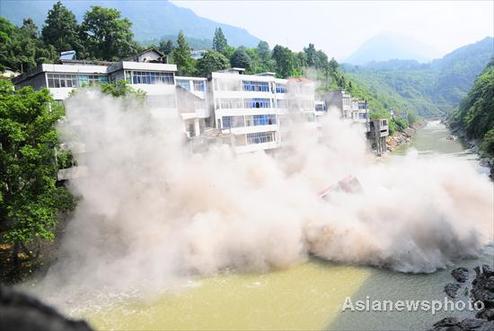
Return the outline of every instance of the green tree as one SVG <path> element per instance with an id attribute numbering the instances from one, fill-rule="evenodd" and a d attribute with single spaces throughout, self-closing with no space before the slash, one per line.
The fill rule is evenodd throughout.
<path id="1" fill-rule="evenodd" d="M 310 43 L 309 42 L 309 46 L 306 48 L 304 48 L 304 52 L 306 56 L 306 62 L 308 66 L 313 67 L 315 66 L 317 59 L 317 54 L 314 44 Z"/>
<path id="2" fill-rule="evenodd" d="M 295 63 L 293 54 L 291 50 L 285 47 L 278 45 L 273 48 L 272 57 L 275 62 L 275 66 L 276 72 L 279 77 L 286 78 L 290 76 L 293 72 L 295 68 L 294 61 Z"/>
<path id="3" fill-rule="evenodd" d="M 57 132 L 55 126 L 57 122 L 63 115 L 63 108 L 53 103 L 48 90 L 33 91 L 29 86 L 20 90 L 15 90 L 9 81 L 0 81 L 0 237 L 0 241 L 12 245 L 12 262 L 16 267 L 20 263 L 18 255 L 21 251 L 30 255 L 29 245 L 39 240 L 52 240 L 60 212 L 67 211 L 73 207 L 73 198 L 63 186 L 56 185 L 58 167 L 55 156 L 55 148 L 59 144 Z"/>
<path id="4" fill-rule="evenodd" d="M 230 64 L 231 62 L 232 67 L 245 68 L 246 70 L 250 70 L 251 63 L 251 59 L 247 53 L 245 47 L 240 47 L 235 50 L 235 51 L 230 59 Z"/>
<path id="5" fill-rule="evenodd" d="M 59 53 L 63 51 L 76 50 L 78 55 L 82 57 L 83 48 L 79 33 L 79 27 L 77 23 L 75 15 L 59 1 L 58 1 L 48 13 L 46 20 L 41 33 L 43 41 L 47 44 L 53 45 L 57 53 Z"/>
<path id="6" fill-rule="evenodd" d="M 270 60 L 271 56 L 271 52 L 269 46 L 269 44 L 265 41 L 260 41 L 258 44 L 257 48 L 257 52 L 261 61 L 265 61 L 266 62 Z"/>
<path id="7" fill-rule="evenodd" d="M 121 18 L 119 10 L 111 8 L 105 8 L 97 6 L 92 6 L 90 10 L 85 14 L 81 27 L 83 41 L 86 45 L 89 57 L 96 59 L 112 61 L 120 59 L 133 54 L 139 49 L 133 38 L 133 34 L 131 30 L 132 23 L 127 18 Z"/>
<path id="8" fill-rule="evenodd" d="M 329 68 L 332 73 L 336 73 L 338 70 L 339 65 L 337 61 L 336 61 L 333 56 L 329 62 Z"/>
<path id="9" fill-rule="evenodd" d="M 177 64 L 178 70 L 179 75 L 191 75 L 195 73 L 195 65 L 194 61 L 191 56 L 191 50 L 188 44 L 182 31 L 178 34 L 177 43 L 177 47 L 173 51 L 172 55 L 174 63 Z"/>
<path id="10" fill-rule="evenodd" d="M 184 33 L 181 30 L 177 38 L 177 47 L 173 51 L 172 55 L 173 61 L 177 66 L 179 75 L 193 75 L 195 72 L 195 64 L 193 59 L 190 53 L 190 49 L 189 45 L 185 39 Z"/>
<path id="11" fill-rule="evenodd" d="M 324 69 L 329 66 L 328 61 L 328 57 L 322 50 L 318 50 L 316 53 L 315 66 L 316 68 L 320 69 Z"/>
<path id="12" fill-rule="evenodd" d="M 171 40 L 164 40 L 160 41 L 158 48 L 163 54 L 167 56 L 171 54 L 172 53 L 174 48 L 173 41 Z"/>
<path id="13" fill-rule="evenodd" d="M 222 27 L 215 28 L 215 32 L 213 40 L 213 50 L 224 54 L 227 49 L 228 45 L 227 40 L 221 28 Z"/>
<path id="14" fill-rule="evenodd" d="M 198 74 L 201 76 L 208 76 L 212 72 L 226 69 L 229 65 L 229 60 L 222 54 L 216 51 L 212 50 L 208 50 L 202 58 L 198 60 L 197 66 Z"/>

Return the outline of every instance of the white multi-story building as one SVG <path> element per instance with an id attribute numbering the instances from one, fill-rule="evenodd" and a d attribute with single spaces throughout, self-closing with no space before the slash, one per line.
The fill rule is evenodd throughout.
<path id="1" fill-rule="evenodd" d="M 98 83 L 125 80 L 135 88 L 144 91 L 148 97 L 150 104 L 158 106 L 164 109 L 176 109 L 175 84 L 175 73 L 177 69 L 176 65 L 163 63 L 163 55 L 158 51 L 151 49 L 143 52 L 131 58 L 118 62 L 85 61 L 62 59 L 60 64 L 41 64 L 34 70 L 16 77 L 12 80 L 16 87 L 31 86 L 35 89 L 48 88 L 55 100 L 62 101 L 68 97 L 73 89 Z"/>
<path id="2" fill-rule="evenodd" d="M 188 77 L 176 76 L 176 81 L 177 107 L 180 114 L 185 125 L 187 135 L 190 138 L 198 136 L 204 132 L 205 128 L 210 126 L 210 113 L 209 100 L 207 90 L 207 79 L 200 77 Z"/>
<path id="3" fill-rule="evenodd" d="M 273 149 L 279 147 L 281 142 L 279 117 L 287 108 L 285 97 L 287 90 L 287 80 L 275 78 L 273 73 L 267 73 L 255 75 L 244 75 L 242 68 L 234 68 L 226 71 L 212 73 L 210 87 L 215 127 L 226 133 L 233 134 L 233 142 L 235 150 L 239 153 Z"/>
<path id="4" fill-rule="evenodd" d="M 236 152 L 241 153 L 279 148 L 281 144 L 280 122 L 292 112 L 310 122 L 315 122 L 314 83 L 301 78 L 288 79 L 277 79 L 274 73 L 265 73 L 254 75 L 243 75 L 244 69 L 236 68 L 220 72 L 213 72 L 209 80 L 201 77 L 181 77 L 175 75 L 177 69 L 176 65 L 163 63 L 165 58 L 160 52 L 151 49 L 119 62 L 74 61 L 70 56 L 61 60 L 60 64 L 42 64 L 33 71 L 14 78 L 15 87 L 31 86 L 36 89 L 48 88 L 55 100 L 64 101 L 75 88 L 106 82 L 126 81 L 133 88 L 144 91 L 146 95 L 145 102 L 154 115 L 161 117 L 179 116 L 183 121 L 186 135 L 190 138 L 202 135 L 205 131 L 216 131 L 215 135 L 228 139 L 233 145 Z"/>

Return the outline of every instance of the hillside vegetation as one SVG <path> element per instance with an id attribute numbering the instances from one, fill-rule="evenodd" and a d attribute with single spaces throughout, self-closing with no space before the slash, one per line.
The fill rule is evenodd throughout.
<path id="1" fill-rule="evenodd" d="M 462 131 L 468 139 L 473 139 L 479 141 L 481 152 L 490 157 L 494 157 L 494 58 L 486 67 L 476 80 L 472 88 L 465 99 L 461 103 L 459 108 L 453 115 L 450 120 L 451 126 L 455 129 Z"/>
<path id="2" fill-rule="evenodd" d="M 122 15 L 134 23 L 132 30 L 137 41 L 144 42 L 151 40 L 160 40 L 171 35 L 175 36 L 181 31 L 194 40 L 209 39 L 217 27 L 221 27 L 231 44 L 235 46 L 241 46 L 254 47 L 260 40 L 242 28 L 216 22 L 196 15 L 192 10 L 180 7 L 166 0 L 150 0 L 128 1 L 97 0 L 69 1 L 65 0 L 61 2 L 73 12 L 78 22 L 83 21 L 85 12 L 89 10 L 91 6 L 98 6 L 116 8 Z M 30 17 L 36 25 L 41 26 L 46 18 L 48 12 L 57 1 L 53 0 L 34 1 L 30 0 L 17 0 L 15 1 L 0 1 L 0 15 L 17 25 L 21 25 L 25 18 Z"/>
<path id="3" fill-rule="evenodd" d="M 435 117 L 447 115 L 452 112 L 466 95 L 471 87 L 476 77 L 494 55 L 494 40 L 491 36 L 478 42 L 462 47 L 448 54 L 442 58 L 426 64 L 421 64 L 412 60 L 392 60 L 384 62 L 371 63 L 365 66 L 344 65 L 344 70 L 349 78 L 358 82 L 374 93 L 379 98 L 394 100 L 400 104 L 405 106 L 407 110 L 414 110 L 419 114 L 426 117 Z"/>

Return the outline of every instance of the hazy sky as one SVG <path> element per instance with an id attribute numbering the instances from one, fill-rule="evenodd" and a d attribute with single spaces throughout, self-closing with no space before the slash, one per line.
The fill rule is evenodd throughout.
<path id="1" fill-rule="evenodd" d="M 173 0 L 174 4 L 191 9 L 200 16 L 221 22 L 242 27 L 261 39 L 268 41 L 272 46 L 278 43 L 299 51 L 311 41 L 329 55 L 341 60 L 347 57 L 365 41 L 383 32 L 391 32 L 410 37 L 431 46 L 431 56 L 439 57 L 460 46 L 477 41 L 489 35 L 494 35 L 494 0 L 479 1 L 341 1 L 321 0 L 317 1 L 243 0 L 229 1 L 197 0 L 193 1 Z"/>

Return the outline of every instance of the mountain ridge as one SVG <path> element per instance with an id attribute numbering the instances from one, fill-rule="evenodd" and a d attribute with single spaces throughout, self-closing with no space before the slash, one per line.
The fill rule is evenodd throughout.
<path id="1" fill-rule="evenodd" d="M 165 0 L 123 1 L 111 1 L 107 0 L 99 1 L 92 0 L 72 1 L 62 0 L 63 4 L 73 12 L 79 22 L 83 19 L 84 12 L 92 6 L 96 5 L 118 9 L 124 17 L 128 18 L 133 24 L 133 30 L 136 40 L 143 42 L 151 40 L 161 40 L 163 36 L 178 35 L 179 31 L 183 31 L 189 38 L 212 40 L 216 27 L 221 27 L 229 43 L 234 46 L 256 47 L 260 39 L 250 34 L 246 29 L 214 21 L 197 15 L 190 9 L 177 6 L 169 1 Z M 40 29 L 44 23 L 48 11 L 57 0 L 36 1 L 16 0 L 1 0 L 0 5 L 0 15 L 8 19 L 16 25 L 22 24 L 22 20 L 30 16 Z"/>
<path id="2" fill-rule="evenodd" d="M 390 60 L 415 60 L 419 62 L 426 62 L 432 59 L 431 47 L 420 42 L 412 38 L 391 33 L 381 33 L 365 41 L 362 45 L 343 61 L 343 62 L 356 65 L 364 65 L 373 62 L 380 62 Z"/>
<path id="3" fill-rule="evenodd" d="M 390 96 L 405 101 L 410 108 L 417 111 L 421 115 L 427 117 L 444 115 L 452 112 L 467 94 L 474 81 L 494 55 L 494 37 L 488 37 L 471 44 L 463 46 L 447 54 L 440 59 L 436 59 L 428 63 L 421 63 L 411 60 L 392 60 L 380 62 L 376 62 L 361 66 L 346 64 L 342 66 L 344 71 L 348 74 L 350 78 L 360 83 L 377 94 L 381 93 L 383 97 Z"/>

